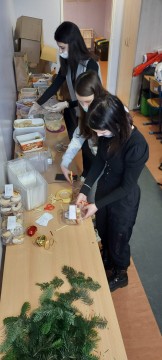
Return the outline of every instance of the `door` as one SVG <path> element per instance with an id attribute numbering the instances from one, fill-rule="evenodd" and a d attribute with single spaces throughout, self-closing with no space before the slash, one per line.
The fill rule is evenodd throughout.
<path id="1" fill-rule="evenodd" d="M 119 59 L 118 74 L 116 93 L 123 103 L 129 108 L 129 102 L 131 89 L 132 77 L 132 73 L 135 59 L 137 43 L 138 32 L 140 19 L 141 7 L 141 0 L 125 0 L 124 7 L 123 18 L 121 38 L 120 51 Z"/>

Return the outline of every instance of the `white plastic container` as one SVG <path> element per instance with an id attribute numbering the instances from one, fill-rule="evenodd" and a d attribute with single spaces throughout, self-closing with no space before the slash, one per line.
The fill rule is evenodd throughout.
<path id="1" fill-rule="evenodd" d="M 48 168 L 49 164 L 49 159 L 53 159 L 49 156 L 51 156 L 50 151 L 48 150 L 32 152 L 28 153 L 24 153 L 24 157 L 28 160 L 29 160 L 32 165 L 35 169 L 36 170 L 40 173 L 46 172 Z"/>
<path id="2" fill-rule="evenodd" d="M 16 137 L 20 135 L 24 135 L 29 133 L 29 132 L 28 128 L 22 128 L 18 129 L 15 129 L 13 132 L 13 138 L 16 144 L 17 143 L 18 143 L 17 139 Z M 32 127 L 34 128 L 31 128 L 30 133 L 34 133 L 38 131 L 41 135 L 43 137 L 43 141 L 45 141 L 46 137 L 46 132 L 45 127 L 36 128 Z"/>
<path id="3" fill-rule="evenodd" d="M 39 150 L 39 149 L 43 148 L 43 138 L 41 134 L 42 133 L 36 132 L 33 133 L 29 133 L 24 135 L 19 135 L 15 137 L 20 145 L 20 147 L 23 152 L 27 152 Z"/>
<path id="4" fill-rule="evenodd" d="M 26 129 L 27 128 L 30 133 L 30 130 L 33 130 L 34 127 L 35 131 L 39 131 L 39 129 L 44 128 L 45 124 L 43 119 L 41 118 L 35 118 L 31 119 L 28 118 L 24 119 L 16 119 L 14 122 L 14 129 L 16 129 L 18 131 L 22 129 Z"/>
<path id="5" fill-rule="evenodd" d="M 8 182 L 13 184 L 16 187 L 21 189 L 22 196 L 24 204 L 25 209 L 27 210 L 31 210 L 44 204 L 47 200 L 47 195 L 48 185 L 44 178 L 35 169 L 32 165 L 29 160 L 22 158 L 24 159 L 19 159 L 8 161 L 7 166 Z"/>
<path id="6" fill-rule="evenodd" d="M 48 80 L 43 78 L 42 78 L 40 79 L 36 82 L 33 82 L 33 87 L 37 89 L 37 88 L 43 86 L 41 87 L 48 86 Z"/>
<path id="7" fill-rule="evenodd" d="M 23 97 L 21 98 L 26 97 L 24 98 L 28 97 L 29 98 L 31 96 L 36 96 L 37 94 L 37 89 L 31 88 L 22 88 L 20 92 L 20 97 Z"/>

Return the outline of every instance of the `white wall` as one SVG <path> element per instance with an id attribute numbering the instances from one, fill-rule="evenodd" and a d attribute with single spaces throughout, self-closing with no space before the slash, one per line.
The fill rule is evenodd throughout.
<path id="1" fill-rule="evenodd" d="M 0 22 L 1 26 L 0 37 L 0 62 L 1 66 L 0 93 L 0 131 L 0 163 L 7 159 L 6 158 L 10 159 L 12 151 L 12 124 L 14 119 L 15 113 L 15 108 L 16 92 L 14 75 L 13 68 L 13 46 L 12 29 L 12 25 L 14 21 L 14 12 L 12 0 L 1 0 Z"/>
<path id="2" fill-rule="evenodd" d="M 105 13 L 104 31 L 104 36 L 106 39 L 110 39 L 111 34 L 111 30 L 112 14 L 113 0 L 106 0 Z"/>
<path id="3" fill-rule="evenodd" d="M 12 148 L 12 125 L 14 117 L 15 109 L 16 90 L 15 85 L 13 69 L 13 52 L 12 29 L 12 25 L 14 21 L 14 13 L 12 4 L 12 0 L 2 0 L 1 3 L 0 21 L 1 25 L 0 38 L 0 57 L 1 71 L 0 92 L 1 96 L 0 97 L 0 186 L 3 186 L 5 183 L 5 164 L 7 160 L 11 158 Z M 0 240 L 0 269 L 1 267 L 2 249 L 2 245 Z"/>
<path id="4" fill-rule="evenodd" d="M 0 186 L 3 186 L 5 183 L 5 164 L 7 160 L 11 158 L 12 152 L 12 126 L 15 114 L 15 109 L 16 91 L 14 75 L 13 66 L 13 48 L 12 25 L 15 20 L 12 0 L 1 0 L 0 22 L 1 26 L 0 37 L 0 65 L 1 63 L 0 70 L 0 121 Z M 0 240 L 0 266 L 1 264 L 2 246 Z"/>
<path id="5" fill-rule="evenodd" d="M 120 2 L 117 0 L 113 0 L 112 7 L 111 29 L 111 34 L 110 39 L 109 50 L 108 67 L 108 71 L 107 88 L 112 94 L 116 94 L 116 88 L 118 72 L 118 67 L 120 48 L 120 43 L 122 26 L 122 22 L 124 5 L 124 0 L 120 0 Z"/>
<path id="6" fill-rule="evenodd" d="M 106 13 L 106 7 L 107 9 L 111 8 L 111 6 L 112 0 L 103 0 L 97 1 L 99 0 L 83 1 L 71 1 L 63 0 L 64 16 L 64 20 L 71 21 L 77 24 L 79 28 L 86 28 L 84 29 L 92 28 L 94 31 L 94 35 L 95 37 L 99 37 L 101 36 L 106 37 L 110 34 L 111 14 L 110 12 Z M 107 27 L 105 27 L 105 13 L 106 15 Z"/>

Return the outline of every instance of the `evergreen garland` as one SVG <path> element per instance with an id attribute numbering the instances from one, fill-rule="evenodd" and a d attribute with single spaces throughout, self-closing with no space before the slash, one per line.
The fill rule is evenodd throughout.
<path id="1" fill-rule="evenodd" d="M 5 331 L 5 339 L 0 347 L 0 353 L 3 354 L 2 360 L 31 360 L 35 359 L 42 360 L 100 360 L 97 356 L 93 354 L 99 340 L 97 328 L 105 328 L 108 322 L 99 316 L 94 315 L 90 319 L 85 318 L 77 307 L 73 305 L 74 301 L 79 300 L 88 305 L 93 304 L 93 300 L 90 296 L 89 291 L 97 291 L 101 286 L 91 278 L 85 278 L 84 273 L 75 271 L 72 267 L 64 266 L 62 272 L 66 277 L 71 286 L 70 290 L 62 294 L 57 290 L 63 285 L 64 281 L 56 277 L 50 282 L 38 284 L 42 292 L 40 299 L 40 306 L 30 313 L 30 305 L 27 301 L 23 305 L 19 316 L 15 317 L 8 317 L 3 320 Z"/>

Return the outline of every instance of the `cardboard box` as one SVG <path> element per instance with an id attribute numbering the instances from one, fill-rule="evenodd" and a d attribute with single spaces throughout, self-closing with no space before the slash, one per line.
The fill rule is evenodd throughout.
<path id="1" fill-rule="evenodd" d="M 57 56 L 58 50 L 55 48 L 45 45 L 43 45 L 41 51 L 41 55 L 40 59 L 51 62 L 56 63 L 57 63 Z"/>
<path id="2" fill-rule="evenodd" d="M 39 63 L 40 58 L 40 54 L 41 44 L 39 41 L 35 41 L 22 38 L 22 39 L 18 40 L 20 41 L 20 50 L 25 53 L 27 54 L 29 64 L 30 63 Z"/>
<path id="3" fill-rule="evenodd" d="M 15 33 L 15 38 L 19 39 L 20 38 L 36 41 L 41 41 L 42 27 L 42 19 L 34 18 L 32 17 L 22 16 L 17 19 Z"/>

